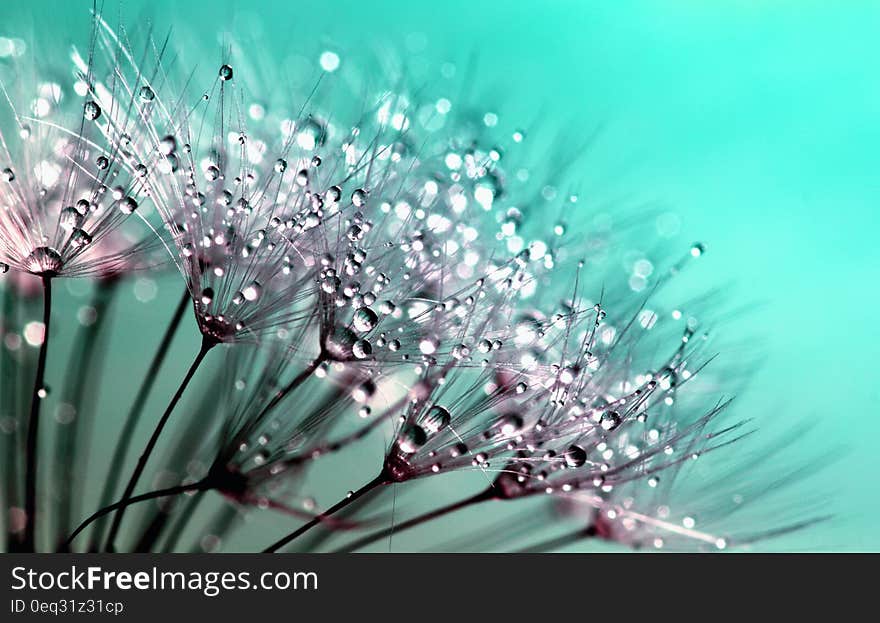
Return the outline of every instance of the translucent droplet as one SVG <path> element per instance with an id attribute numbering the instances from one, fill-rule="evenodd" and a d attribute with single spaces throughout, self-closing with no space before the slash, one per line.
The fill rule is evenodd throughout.
<path id="1" fill-rule="evenodd" d="M 214 291 L 211 287 L 207 287 L 202 290 L 201 301 L 204 305 L 208 306 L 212 303 L 214 296 Z"/>
<path id="2" fill-rule="evenodd" d="M 277 173 L 283 173 L 287 168 L 287 161 L 280 158 L 275 162 L 274 169 Z"/>
<path id="3" fill-rule="evenodd" d="M 119 205 L 120 211 L 124 214 L 131 214 L 137 209 L 138 205 L 135 199 L 129 196 L 119 201 Z"/>
<path id="4" fill-rule="evenodd" d="M 59 226 L 66 231 L 71 231 L 81 225 L 83 221 L 83 215 L 75 207 L 67 207 L 62 210 L 59 216 Z"/>
<path id="5" fill-rule="evenodd" d="M 15 178 L 15 174 L 11 168 L 4 168 L 3 171 L 3 175 L 4 179 L 8 182 L 12 182 Z"/>
<path id="6" fill-rule="evenodd" d="M 365 205 L 366 201 L 366 192 L 362 189 L 356 189 L 352 194 L 351 198 L 352 202 L 355 207 L 361 207 Z"/>
<path id="7" fill-rule="evenodd" d="M 502 435 L 509 437 L 518 434 L 522 428 L 524 423 L 523 418 L 516 414 L 508 414 L 499 419 L 499 428 Z"/>
<path id="8" fill-rule="evenodd" d="M 690 253 L 692 257 L 699 257 L 705 253 L 705 245 L 701 243 L 695 243 L 691 248 Z"/>
<path id="9" fill-rule="evenodd" d="M 565 464 L 570 468 L 577 468 L 583 466 L 587 460 L 587 452 L 581 446 L 572 444 L 567 450 L 564 455 Z"/>
<path id="10" fill-rule="evenodd" d="M 368 357 L 372 354 L 372 344 L 367 340 L 361 339 L 356 341 L 352 347 L 352 352 L 356 359 L 364 359 Z"/>
<path id="11" fill-rule="evenodd" d="M 86 246 L 92 242 L 92 236 L 80 228 L 75 228 L 71 233 L 69 241 L 72 246 L 79 248 Z"/>
<path id="12" fill-rule="evenodd" d="M 242 290 L 242 294 L 245 300 L 252 302 L 257 300 L 260 296 L 262 292 L 262 287 L 260 283 L 256 281 L 252 281 L 251 283 Z"/>
<path id="13" fill-rule="evenodd" d="M 100 106 L 96 102 L 92 101 L 87 101 L 84 107 L 84 115 L 86 119 L 91 120 L 95 120 L 99 118 L 102 112 Z"/>
<path id="14" fill-rule="evenodd" d="M 608 411 L 603 413 L 600 420 L 600 424 L 604 430 L 609 431 L 613 430 L 619 426 L 622 421 L 620 415 L 615 411 Z"/>
<path id="15" fill-rule="evenodd" d="M 355 312 L 353 319 L 353 325 L 355 329 L 361 332 L 368 332 L 374 329 L 378 322 L 378 316 L 373 310 L 368 307 L 362 307 Z"/>
<path id="16" fill-rule="evenodd" d="M 177 149 L 177 145 L 175 137 L 171 135 L 167 135 L 161 139 L 159 146 L 159 151 L 164 155 L 168 156 L 174 153 Z"/>
<path id="17" fill-rule="evenodd" d="M 233 76 L 233 69 L 229 64 L 225 64 L 220 67 L 219 74 L 221 80 L 226 81 L 231 80 Z"/>
<path id="18" fill-rule="evenodd" d="M 141 87 L 139 94 L 142 101 L 149 102 L 155 100 L 155 93 L 150 87 L 145 85 L 145 86 Z"/>
<path id="19" fill-rule="evenodd" d="M 433 405 L 425 415 L 421 423 L 425 430 L 429 434 L 436 434 L 451 423 L 451 415 L 448 410 L 438 405 Z"/>
<path id="20" fill-rule="evenodd" d="M 49 247 L 38 247 L 25 258 L 24 263 L 25 269 L 29 272 L 39 275 L 45 274 L 50 275 L 56 274 L 61 268 L 63 264 L 62 258 L 56 250 Z"/>
<path id="21" fill-rule="evenodd" d="M 401 432 L 398 441 L 398 447 L 403 454 L 412 454 L 418 451 L 427 442 L 427 435 L 424 429 L 417 425 L 409 425 Z"/>

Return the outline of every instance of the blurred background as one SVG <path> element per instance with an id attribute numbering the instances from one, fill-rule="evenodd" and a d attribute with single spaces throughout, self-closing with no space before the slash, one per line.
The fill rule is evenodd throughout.
<path id="1" fill-rule="evenodd" d="M 880 300 L 876 283 L 878 269 L 880 90 L 875 63 L 880 49 L 880 3 L 869 1 L 830 2 L 805 0 L 627 1 L 545 0 L 409 2 L 397 1 L 234 1 L 108 0 L 103 7 L 109 21 L 171 34 L 184 62 L 214 64 L 228 33 L 261 63 L 276 63 L 291 70 L 318 59 L 307 55 L 323 47 L 339 54 L 342 65 L 392 49 L 407 56 L 415 79 L 441 81 L 437 68 L 466 81 L 466 88 L 511 127 L 580 144 L 601 129 L 570 177 L 577 182 L 584 222 L 591 217 L 590 204 L 654 205 L 675 214 L 673 243 L 685 250 L 697 239 L 706 244 L 707 254 L 688 276 L 687 288 L 695 292 L 722 287 L 729 303 L 751 310 L 727 321 L 723 330 L 758 356 L 759 365 L 747 390 L 736 397 L 735 412 L 776 430 L 791 430 L 800 422 L 818 422 L 815 432 L 798 441 L 796 455 L 807 461 L 838 457 L 828 468 L 804 483 L 803 495 L 825 499 L 835 518 L 809 530 L 755 546 L 765 550 L 880 550 L 878 477 L 880 473 L 878 391 L 873 371 L 880 354 L 875 318 Z M 116 337 L 108 357 L 109 388 L 99 404 L 100 432 L 87 478 L 97 478 L 122 413 L 180 293 L 178 278 L 164 279 L 139 278 L 125 286 L 117 306 Z M 88 42 L 90 2 L 29 1 L 5 2 L 0 37 L 43 41 L 41 53 L 66 55 L 71 44 Z M 159 412 L 196 349 L 195 330 L 182 331 L 174 345 L 175 360 L 165 371 L 147 409 Z M 330 473 L 316 495 L 320 508 L 363 483 L 348 481 L 352 466 L 374 454 L 384 441 L 379 439 Z M 428 547 L 442 542 L 443 524 L 395 537 L 395 549 Z M 499 519 L 488 506 L 448 518 L 450 532 L 467 523 L 491 525 Z M 437 497 L 459 498 L 466 485 L 454 478 L 439 478 L 432 486 Z M 231 548 L 265 545 L 259 530 L 248 530 Z M 65 296 L 86 300 L 87 285 L 70 285 Z M 277 535 L 281 518 L 252 520 Z M 63 376 L 63 360 L 50 363 L 49 379 Z"/>

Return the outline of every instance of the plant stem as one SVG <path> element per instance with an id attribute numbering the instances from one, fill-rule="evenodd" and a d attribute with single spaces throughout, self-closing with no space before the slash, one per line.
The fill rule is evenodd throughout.
<path id="1" fill-rule="evenodd" d="M 203 337 L 201 348 L 177 390 L 165 410 L 142 453 L 124 491 L 121 501 L 124 502 L 130 498 L 146 466 L 148 460 L 170 416 L 192 378 L 207 354 L 218 342 L 207 337 Z M 106 551 L 114 551 L 114 543 L 119 530 L 124 513 L 125 506 L 121 506 L 114 516 L 105 547 Z"/>
<path id="2" fill-rule="evenodd" d="M 117 489 L 123 466 L 131 444 L 132 439 L 146 402 L 169 350 L 173 338 L 180 325 L 184 313 L 191 299 L 188 290 L 184 289 L 183 294 L 167 327 L 125 420 L 124 424 L 110 461 L 106 479 L 99 502 L 100 508 L 109 505 Z M 91 539 L 90 550 L 98 548 L 103 532 L 104 520 L 96 522 Z"/>
<path id="3" fill-rule="evenodd" d="M 494 499 L 495 494 L 492 488 L 488 488 L 478 493 L 459 501 L 428 512 L 406 521 L 358 539 L 335 551 L 339 553 L 354 552 L 381 539 L 388 537 L 395 533 L 401 532 L 445 515 L 482 502 L 487 500 Z"/>
<path id="4" fill-rule="evenodd" d="M 43 339 L 40 349 L 31 402 L 27 433 L 26 450 L 25 501 L 26 524 L 23 545 L 25 551 L 36 552 L 37 471 L 38 455 L 39 417 L 42 400 L 40 393 L 44 388 L 44 380 L 50 328 L 51 302 L 52 304 L 51 276 L 42 275 L 43 291 L 43 322 L 44 330 Z"/>
<path id="5" fill-rule="evenodd" d="M 388 482 L 384 474 L 384 472 L 360 488 L 338 502 L 333 506 L 296 530 L 264 549 L 262 553 L 273 553 L 291 542 L 338 511 L 344 508 L 353 502 L 374 489 Z"/>
<path id="6" fill-rule="evenodd" d="M 128 506 L 140 502 L 163 497 L 167 497 L 193 491 L 198 491 L 205 490 L 209 485 L 206 481 L 202 480 L 194 483 L 183 485 L 179 485 L 134 496 L 127 499 L 119 501 L 100 509 L 84 520 L 70 535 L 65 542 L 64 547 L 69 550 L 74 539 L 87 527 L 95 520 L 114 511 Z"/>

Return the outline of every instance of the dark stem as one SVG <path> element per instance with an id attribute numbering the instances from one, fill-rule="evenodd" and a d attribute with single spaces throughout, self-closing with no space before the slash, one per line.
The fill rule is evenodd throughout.
<path id="1" fill-rule="evenodd" d="M 98 510 L 83 521 L 71 534 L 65 542 L 64 547 L 69 550 L 74 539 L 87 527 L 95 520 L 108 514 L 114 511 L 140 502 L 158 498 L 171 496 L 192 491 L 198 491 L 207 489 L 210 485 L 207 481 L 203 480 L 194 483 L 167 488 L 146 493 L 131 497 L 126 500 L 121 500 Z"/>
<path id="2" fill-rule="evenodd" d="M 111 304 L 117 280 L 101 282 L 91 302 L 96 314 L 94 323 L 79 328 L 68 358 L 67 370 L 81 370 L 80 374 L 68 374 L 60 399 L 73 408 L 73 421 L 58 424 L 54 448 L 54 496 L 57 501 L 55 534 L 57 539 L 64 539 L 70 530 L 71 517 L 78 508 L 83 482 L 81 478 L 75 478 L 75 474 L 85 472 L 86 466 L 79 463 L 87 460 L 89 434 L 94 418 L 85 417 L 94 405 L 94 398 L 99 391 L 101 362 L 105 349 L 99 347 L 101 337 L 109 315 L 108 310 Z"/>
<path id="3" fill-rule="evenodd" d="M 170 416 L 192 378 L 207 354 L 218 342 L 203 336 L 201 348 L 174 395 L 165 410 L 142 453 L 124 491 L 121 501 L 124 502 L 130 498 L 146 466 L 148 460 Z M 120 527 L 125 510 L 124 504 L 115 514 L 106 543 L 105 550 L 114 552 L 114 543 Z"/>
<path id="4" fill-rule="evenodd" d="M 366 546 L 384 538 L 389 537 L 393 534 L 404 531 L 432 520 L 481 502 L 496 498 L 493 488 L 487 488 L 479 493 L 454 503 L 433 510 L 406 521 L 358 539 L 335 551 L 339 553 L 345 553 L 354 552 Z"/>
<path id="5" fill-rule="evenodd" d="M 36 551 L 36 539 L 37 475 L 39 423 L 40 410 L 42 399 L 39 395 L 44 386 L 44 378 L 50 330 L 51 298 L 51 276 L 43 275 L 42 279 L 44 299 L 43 314 L 44 335 L 40 350 L 32 395 L 26 442 L 25 504 L 26 522 L 23 546 L 25 551 Z"/>
<path id="6" fill-rule="evenodd" d="M 553 551 L 584 539 L 591 538 L 596 535 L 596 528 L 589 526 L 586 528 L 578 528 L 577 530 L 544 541 L 534 545 L 517 550 L 515 553 L 544 553 Z"/>
<path id="7" fill-rule="evenodd" d="M 99 502 L 100 508 L 110 504 L 115 494 L 136 427 L 140 419 L 144 406 L 166 357 L 173 338 L 179 326 L 184 313 L 191 299 L 188 290 L 184 289 L 183 295 L 166 329 L 161 341 L 127 416 L 110 461 L 106 479 Z M 97 549 L 103 533 L 104 520 L 95 524 L 89 549 Z"/>
<path id="8" fill-rule="evenodd" d="M 331 507 L 302 526 L 263 550 L 263 553 L 273 553 L 285 546 L 323 521 L 338 511 L 344 508 L 372 490 L 388 482 L 384 473 L 381 474 Z"/>

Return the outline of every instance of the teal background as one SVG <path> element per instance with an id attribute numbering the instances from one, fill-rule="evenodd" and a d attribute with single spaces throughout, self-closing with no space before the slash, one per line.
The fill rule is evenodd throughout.
<path id="1" fill-rule="evenodd" d="M 177 43 L 188 50 L 218 50 L 217 31 L 253 31 L 258 53 L 283 63 L 293 50 L 326 44 L 339 51 L 343 63 L 377 46 L 409 50 L 410 55 L 460 64 L 475 53 L 478 64 L 476 88 L 507 119 L 521 119 L 524 127 L 581 138 L 601 124 L 601 138 L 582 159 L 581 195 L 593 201 L 658 202 L 682 217 L 681 242 L 704 241 L 710 251 L 690 276 L 689 288 L 722 287 L 734 303 L 755 306 L 752 312 L 728 322 L 723 330 L 747 342 L 764 359 L 748 391 L 737 399 L 736 412 L 775 425 L 818 420 L 818 430 L 800 441 L 797 451 L 806 459 L 828 452 L 840 458 L 804 486 L 826 498 L 837 519 L 763 547 L 769 549 L 880 550 L 880 534 L 877 530 L 880 420 L 877 383 L 878 235 L 880 107 L 880 3 L 865 1 L 567 1 L 320 2 L 128 1 L 121 5 L 108 1 L 104 12 L 114 15 L 119 5 L 125 22 L 145 25 L 151 17 L 160 32 L 172 25 Z M 160 281 L 159 298 L 147 305 L 135 304 L 129 287 L 123 295 L 124 317 L 140 329 L 126 332 L 110 375 L 121 398 L 137 380 L 180 287 L 175 280 Z M 89 2 L 6 2 L 0 36 L 48 35 L 63 53 L 69 43 L 87 40 Z M 177 357 L 155 395 L 168 394 L 195 348 L 194 330 L 174 346 Z M 334 502 L 336 491 L 318 497 L 321 504 Z M 361 483 L 332 483 L 341 492 Z M 111 412 L 112 394 L 101 403 Z M 457 497 L 454 484 L 447 484 L 449 496 Z M 160 409 L 160 397 L 147 408 Z"/>

